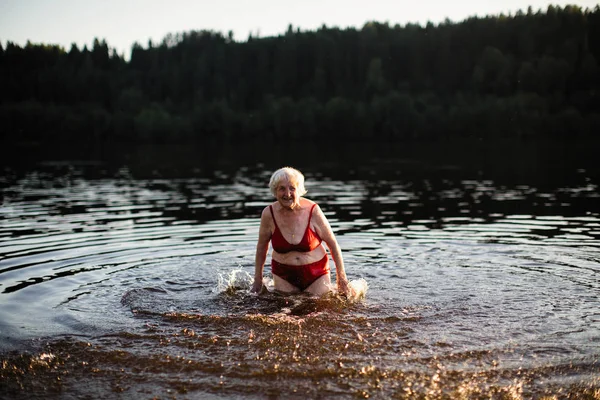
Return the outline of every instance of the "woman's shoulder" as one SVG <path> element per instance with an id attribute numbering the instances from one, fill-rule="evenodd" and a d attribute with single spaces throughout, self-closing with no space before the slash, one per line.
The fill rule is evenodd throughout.
<path id="1" fill-rule="evenodd" d="M 264 207 L 261 213 L 261 217 L 265 218 L 266 217 L 271 218 L 272 207 L 273 207 L 275 203 L 272 203 Z"/>
<path id="2" fill-rule="evenodd" d="M 304 197 L 302 197 L 301 200 L 301 204 L 304 206 L 313 207 L 311 206 L 316 205 L 318 204 L 314 201 Z"/>
<path id="3" fill-rule="evenodd" d="M 301 203 L 302 208 L 305 209 L 310 210 L 308 211 L 313 212 L 319 208 L 318 203 L 316 203 L 316 202 L 306 198 L 302 198 Z"/>

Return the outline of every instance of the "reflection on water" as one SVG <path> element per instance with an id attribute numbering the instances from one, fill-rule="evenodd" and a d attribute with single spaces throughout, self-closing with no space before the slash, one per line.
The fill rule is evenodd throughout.
<path id="1" fill-rule="evenodd" d="M 115 168 L 109 163 L 39 163 L 25 168 L 7 167 L 1 180 L 0 239 L 0 331 L 3 347 L 0 388 L 10 398 L 107 397 L 246 398 L 519 398 L 550 396 L 600 399 L 600 313 L 597 302 L 600 291 L 600 223 L 597 172 L 577 163 L 549 179 L 545 170 L 519 178 L 443 163 L 425 163 L 390 157 L 339 168 L 325 163 L 305 167 L 309 197 L 319 202 L 330 220 L 343 249 L 350 278 L 369 283 L 365 298 L 350 300 L 332 295 L 317 299 L 305 296 L 253 295 L 248 292 L 260 211 L 271 200 L 265 183 L 274 167 L 242 161 L 237 165 L 190 167 L 186 172 L 158 170 L 142 174 L 134 164 Z"/>

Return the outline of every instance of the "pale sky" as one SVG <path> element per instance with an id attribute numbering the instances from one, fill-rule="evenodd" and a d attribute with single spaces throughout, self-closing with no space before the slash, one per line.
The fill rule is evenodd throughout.
<path id="1" fill-rule="evenodd" d="M 599 4 L 597 0 L 571 1 L 510 0 L 263 0 L 0 0 L 0 41 L 4 47 L 8 40 L 23 47 L 29 39 L 32 43 L 59 44 L 68 51 L 74 42 L 81 48 L 86 44 L 90 49 L 94 38 L 105 39 L 110 47 L 128 59 L 132 44 L 136 41 L 146 47 L 149 39 L 158 44 L 169 32 L 173 34 L 195 30 L 212 30 L 226 34 L 231 30 L 236 41 L 246 41 L 250 32 L 255 36 L 275 36 L 285 32 L 289 24 L 302 30 L 315 30 L 324 24 L 330 27 L 361 27 L 368 21 L 387 22 L 391 25 L 413 22 L 423 25 L 430 21 L 436 24 L 447 18 L 457 23 L 468 17 L 514 13 L 519 10 L 526 11 L 529 5 L 535 10 L 545 10 L 551 4 L 563 7 L 568 4 L 593 9 Z"/>

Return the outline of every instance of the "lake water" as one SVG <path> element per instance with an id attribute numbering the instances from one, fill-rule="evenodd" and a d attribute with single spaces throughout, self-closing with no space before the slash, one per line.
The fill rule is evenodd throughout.
<path id="1" fill-rule="evenodd" d="M 526 144 L 420 146 L 353 146 L 342 150 L 332 145 L 310 148 L 300 145 L 283 148 L 158 148 L 103 150 L 88 153 L 24 151 L 4 154 L 0 214 L 0 397 L 5 398 L 432 398 L 600 398 L 600 178 L 594 147 Z M 284 165 L 294 165 L 306 173 L 307 197 L 318 202 L 328 217 L 344 253 L 349 279 L 369 287 L 360 299 L 249 294 L 260 211 L 272 200 L 266 187 L 272 170 Z"/>

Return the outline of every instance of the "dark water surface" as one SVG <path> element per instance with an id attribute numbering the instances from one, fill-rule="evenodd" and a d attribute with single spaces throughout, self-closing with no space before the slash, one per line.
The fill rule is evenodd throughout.
<path id="1" fill-rule="evenodd" d="M 600 177 L 594 147 L 522 144 L 474 145 L 332 146 L 308 148 L 303 144 L 266 151 L 257 146 L 190 148 L 163 147 L 40 154 L 40 148 L 4 152 L 0 182 L 0 397 L 5 398 L 479 398 L 600 398 Z M 260 211 L 272 200 L 266 186 L 273 169 L 290 164 L 306 172 L 308 197 L 319 202 L 329 218 L 343 250 L 350 279 L 368 284 L 366 294 L 359 299 L 291 297 L 249 294 Z"/>

